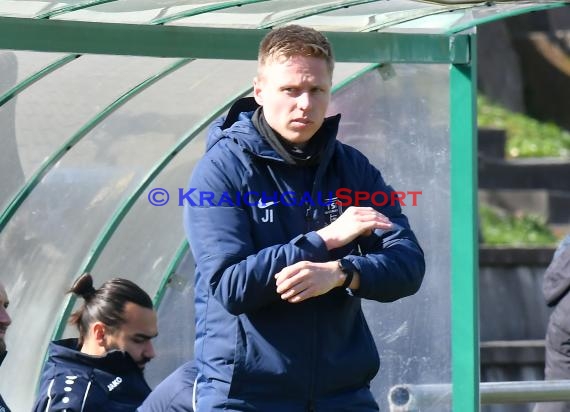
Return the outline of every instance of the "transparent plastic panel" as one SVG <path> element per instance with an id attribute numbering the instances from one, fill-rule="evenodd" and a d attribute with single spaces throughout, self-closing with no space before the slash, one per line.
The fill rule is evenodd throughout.
<path id="1" fill-rule="evenodd" d="M 0 106 L 0 127 L 2 131 L 0 135 L 0 142 L 2 146 L 0 153 L 0 212 L 9 199 L 24 185 L 25 179 L 19 155 L 19 144 L 16 137 L 16 103 L 18 98 L 16 94 Z M 62 57 L 62 54 L 56 54 L 25 52 L 16 52 L 5 50 L 0 52 L 0 98 L 30 76 Z"/>
<path id="2" fill-rule="evenodd" d="M 354 31 L 361 30 L 371 24 L 387 21 L 393 19 L 400 18 L 405 15 L 411 16 L 419 11 L 425 12 L 436 8 L 434 4 L 424 3 L 416 1 L 406 0 L 401 0 L 397 2 L 379 2 L 367 3 L 339 9 L 316 15 L 296 20 L 298 24 L 311 26 L 320 30 L 349 30 Z"/>
<path id="3" fill-rule="evenodd" d="M 173 60 L 164 60 L 148 58 L 84 55 L 61 67 L 32 85 L 6 104 L 0 107 L 0 128 L 4 131 L 0 137 L 5 149 L 0 156 L 9 160 L 11 165 L 10 180 L 0 179 L 0 211 L 4 208 L 28 179 L 37 171 L 40 166 L 83 126 L 108 105 L 142 81 L 160 70 Z M 59 53 L 53 57 L 62 57 Z M 45 60 L 44 54 L 39 55 Z"/>
<path id="4" fill-rule="evenodd" d="M 65 7 L 88 3 L 90 0 L 64 0 L 60 1 L 42 0 L 36 0 L 32 1 L 24 0 L 2 0 L 0 3 L 0 16 L 19 17 L 33 18 Z"/>
<path id="5" fill-rule="evenodd" d="M 14 52 L 10 50 L 1 50 L 0 55 L 0 121 L 2 150 L 0 152 L 0 192 L 0 213 L 3 205 L 25 184 L 24 174 L 18 153 L 18 143 L 16 139 L 16 107 L 17 95 L 13 96 L 6 95 L 8 99 L 2 104 L 2 97 L 12 89 L 30 76 L 64 56 L 59 54 L 24 52 Z"/>
<path id="6" fill-rule="evenodd" d="M 67 55 L 63 53 L 47 53 L 22 51 L 0 50 L 0 72 L 2 75 L 0 78 L 0 97 L 14 86 L 63 57 Z"/>
<path id="7" fill-rule="evenodd" d="M 430 33 L 440 33 L 446 30 L 465 14 L 465 10 L 474 6 L 467 4 L 459 5 L 438 4 L 404 0 L 400 2 L 377 2 L 345 8 L 296 20 L 298 24 L 311 26 L 319 30 L 339 31 L 343 30 L 354 31 L 384 31 Z"/>
<path id="8" fill-rule="evenodd" d="M 448 11 L 435 13 L 424 17 L 418 17 L 412 20 L 402 22 L 402 23 L 390 25 L 383 29 L 379 30 L 384 32 L 417 33 L 437 34 L 446 32 L 453 25 L 467 14 L 469 14 L 470 10 L 460 10 L 458 11 Z"/>
<path id="9" fill-rule="evenodd" d="M 159 1 L 153 0 L 123 0 L 106 3 L 85 9 L 83 9 L 56 16 L 55 19 L 68 20 L 75 20 L 97 22 L 140 23 L 147 23 L 156 18 L 161 18 L 170 16 L 181 12 L 188 11 L 208 5 L 213 7 L 214 5 L 227 2 L 227 0 L 163 0 Z"/>
<path id="10" fill-rule="evenodd" d="M 185 254 L 181 262 L 172 275 L 161 304 L 158 310 L 158 318 L 159 336 L 153 341 L 157 356 L 145 369 L 145 376 L 149 385 L 153 388 L 185 361 L 193 359 L 194 355 L 194 341 L 195 337 L 194 324 L 194 270 L 195 262 L 189 249 Z"/>
<path id="11" fill-rule="evenodd" d="M 56 7 L 62 6 L 68 3 L 75 3 L 81 0 L 64 2 L 52 1 L 39 1 L 11 0 L 0 1 L 0 16 L 27 18 L 30 18 L 53 9 Z"/>
<path id="12" fill-rule="evenodd" d="M 363 151 L 382 173 L 385 180 L 397 190 L 406 192 L 403 208 L 425 252 L 427 269 L 423 285 L 417 294 L 393 303 L 382 304 L 371 301 L 363 301 L 366 315 L 376 341 L 381 359 L 380 371 L 372 383 L 372 389 L 382 411 L 389 411 L 387 397 L 391 387 L 398 384 L 428 384 L 447 383 L 451 382 L 450 277 L 450 197 L 449 142 L 449 84 L 448 65 L 389 65 L 363 76 L 336 96 L 331 109 L 343 113 L 339 138 Z M 438 403 L 421 411 L 444 412 L 450 406 Z M 416 195 L 416 206 L 410 192 L 422 192 Z"/>
<path id="13" fill-rule="evenodd" d="M 194 83 L 216 71 L 196 65 L 192 71 L 191 63 L 183 68 L 191 70 L 185 79 L 193 79 L 189 84 L 177 84 L 177 88 L 170 86 L 164 91 L 158 82 L 135 97 L 108 117 L 65 155 L 32 192 L 0 234 L 0 259 L 3 269 L 2 278 L 12 292 L 12 314 L 15 320 L 9 332 L 12 342 L 24 343 L 31 350 L 11 352 L 2 366 L 3 375 L 12 376 L 10 383 L 3 380 L 0 384 L 0 392 L 14 403 L 13 410 L 29 410 L 34 396 L 35 383 L 41 367 L 45 350 L 65 303 L 64 291 L 69 288 L 97 235 L 124 195 L 130 193 L 145 173 L 158 159 L 195 120 L 180 103 L 176 96 L 187 93 L 191 94 Z M 148 72 L 153 66 L 155 75 L 172 63 L 171 59 L 140 59 L 131 57 L 123 63 L 126 67 L 137 66 L 137 71 Z M 86 66 L 81 74 L 84 94 L 97 93 L 101 83 L 97 78 L 102 74 Z M 125 76 L 125 70 L 112 64 L 116 58 L 96 58 L 102 65 L 108 60 L 107 70 L 116 69 Z M 119 89 L 129 82 L 118 81 L 104 86 Z M 205 99 L 194 101 L 194 105 L 216 104 Z M 142 279 L 132 276 L 145 290 L 149 285 Z M 73 111 L 77 107 L 64 105 L 61 110 Z M 133 78 L 141 76 L 134 71 L 128 80 L 137 83 Z M 73 90 L 69 90 L 68 100 L 74 101 Z M 104 102 L 99 111 L 110 102 Z"/>
<path id="14" fill-rule="evenodd" d="M 306 8 L 311 8 L 320 5 L 331 3 L 324 0 L 272 0 L 274 1 L 256 3 L 209 13 L 199 15 L 175 21 L 168 24 L 177 25 L 218 27 L 254 28 L 270 20 L 281 17 L 282 15 Z"/>

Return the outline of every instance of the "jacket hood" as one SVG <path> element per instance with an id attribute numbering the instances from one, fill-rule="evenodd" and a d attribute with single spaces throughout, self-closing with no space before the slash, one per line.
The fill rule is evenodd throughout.
<path id="1" fill-rule="evenodd" d="M 61 363 L 74 364 L 78 363 L 115 374 L 122 374 L 126 372 L 140 371 L 139 367 L 128 353 L 114 349 L 103 356 L 94 356 L 83 353 L 78 350 L 78 339 L 64 339 L 50 343 L 49 350 L 48 363 L 57 364 Z"/>
<path id="2" fill-rule="evenodd" d="M 216 143 L 225 138 L 231 138 L 244 149 L 256 155 L 261 157 L 278 161 L 284 161 L 282 157 L 273 149 L 266 139 L 262 137 L 252 123 L 251 119 L 255 111 L 259 106 L 253 97 L 246 97 L 238 100 L 234 103 L 225 117 L 221 117 L 214 121 L 210 129 L 207 141 L 206 151 L 210 150 Z M 327 152 L 333 152 L 327 148 L 334 146 L 334 142 L 338 129 L 341 116 L 342 115 L 338 114 L 325 119 L 322 126 L 311 139 L 323 139 L 323 150 Z"/>

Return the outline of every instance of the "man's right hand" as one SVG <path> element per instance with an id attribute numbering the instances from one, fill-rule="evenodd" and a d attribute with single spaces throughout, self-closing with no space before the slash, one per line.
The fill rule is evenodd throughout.
<path id="1" fill-rule="evenodd" d="M 392 224 L 388 218 L 371 207 L 359 207 L 351 206 L 336 220 L 332 223 L 316 232 L 324 241 L 328 250 L 335 249 L 344 246 L 359 236 L 364 235 L 370 235 L 375 229 L 388 230 L 392 229 Z"/>

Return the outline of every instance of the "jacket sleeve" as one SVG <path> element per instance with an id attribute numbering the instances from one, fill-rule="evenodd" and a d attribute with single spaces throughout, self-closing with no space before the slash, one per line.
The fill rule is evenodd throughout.
<path id="1" fill-rule="evenodd" d="M 206 156 L 197 165 L 192 175 L 188 192 L 195 190 L 185 202 L 184 217 L 184 227 L 197 266 L 196 277 L 204 277 L 211 293 L 230 314 L 237 315 L 256 310 L 281 299 L 277 293 L 274 275 L 287 266 L 303 260 L 322 262 L 329 260 L 329 253 L 321 237 L 314 232 L 300 235 L 283 244 L 277 244 L 257 251 L 251 235 L 252 228 L 249 214 L 245 207 L 237 205 L 237 201 L 211 206 L 200 198 L 200 192 L 206 190 L 214 195 L 214 199 L 220 199 L 223 193 L 234 194 L 240 190 L 241 184 L 232 183 L 221 167 Z"/>
<path id="2" fill-rule="evenodd" d="M 54 412 L 58 411 L 75 412 L 87 412 L 94 409 L 92 404 L 88 406 L 87 402 L 91 388 L 91 382 L 84 377 L 80 377 L 76 375 L 68 375 L 60 374 L 50 379 L 42 382 L 39 394 L 32 412 Z"/>
<path id="3" fill-rule="evenodd" d="M 359 206 L 371 206 L 390 219 L 394 225 L 393 230 L 386 232 L 377 229 L 372 235 L 358 238 L 358 243 L 361 254 L 345 256 L 355 265 L 360 274 L 360 288 L 353 293 L 357 296 L 382 302 L 390 302 L 415 293 L 419 290 L 425 271 L 425 262 L 423 252 L 415 235 L 411 229 L 407 218 L 403 213 L 397 196 L 393 195 L 394 189 L 385 183 L 379 171 L 359 152 L 352 148 L 348 148 L 355 152 L 351 157 L 353 170 L 359 170 L 357 176 L 361 177 L 357 187 L 371 194 L 379 192 L 385 194 L 386 198 L 378 196 L 373 204 L 371 199 Z M 379 206 L 386 200 L 386 205 Z"/>
<path id="4" fill-rule="evenodd" d="M 552 260 L 546 270 L 543 280 L 543 294 L 548 305 L 549 306 L 554 306 L 567 294 L 570 287 L 570 235 L 568 235 L 556 250 Z"/>

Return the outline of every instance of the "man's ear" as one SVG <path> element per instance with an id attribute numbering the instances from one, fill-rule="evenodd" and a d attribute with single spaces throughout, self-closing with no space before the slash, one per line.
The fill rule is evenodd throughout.
<path id="1" fill-rule="evenodd" d="M 98 346 L 104 347 L 106 344 L 106 325 L 99 321 L 94 323 L 91 327 L 92 331 L 92 335 L 94 339 Z"/>
<path id="2" fill-rule="evenodd" d="M 256 76 L 253 80 L 253 94 L 254 98 L 258 105 L 263 106 L 263 105 L 262 82 L 259 77 L 260 76 Z"/>

